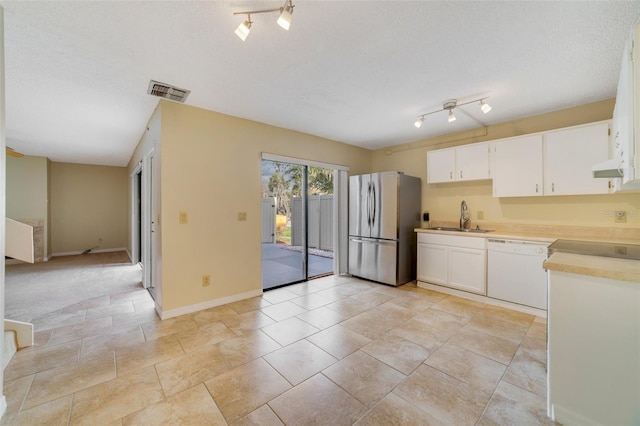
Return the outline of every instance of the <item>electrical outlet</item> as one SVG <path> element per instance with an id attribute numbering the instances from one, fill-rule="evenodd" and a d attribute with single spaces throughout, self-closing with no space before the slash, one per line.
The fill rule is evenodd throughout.
<path id="1" fill-rule="evenodd" d="M 477 219 L 479 220 L 483 220 L 484 218 L 484 211 L 479 211 L 481 210 L 477 211 Z"/>
<path id="2" fill-rule="evenodd" d="M 615 222 L 616 223 L 626 223 L 627 221 L 626 215 L 624 210 L 618 210 L 614 212 Z"/>
<path id="3" fill-rule="evenodd" d="M 247 219 L 247 213 L 245 212 L 238 212 L 238 221 L 246 221 Z"/>
<path id="4" fill-rule="evenodd" d="M 202 278 L 202 286 L 205 287 L 210 285 L 210 275 L 203 275 Z"/>
<path id="5" fill-rule="evenodd" d="M 185 211 L 180 211 L 179 214 L 179 222 L 180 224 L 184 224 L 188 223 L 188 213 Z"/>

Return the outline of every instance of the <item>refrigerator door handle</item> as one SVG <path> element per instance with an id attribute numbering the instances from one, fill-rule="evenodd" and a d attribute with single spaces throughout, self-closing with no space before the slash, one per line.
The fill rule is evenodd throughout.
<path id="1" fill-rule="evenodd" d="M 370 224 L 370 214 L 368 202 L 370 190 L 370 183 L 368 183 L 367 193 L 366 202 L 367 223 L 369 226 Z"/>
<path id="2" fill-rule="evenodd" d="M 371 198 L 371 194 L 372 186 L 371 182 L 368 183 L 367 203 L 367 208 L 368 226 L 370 227 L 372 226 L 371 213 L 371 201 L 370 203 Z"/>
<path id="3" fill-rule="evenodd" d="M 372 206 L 373 215 L 372 216 L 372 226 L 375 226 L 376 218 L 376 193 L 376 189 L 375 184 L 372 184 L 373 199 Z"/>

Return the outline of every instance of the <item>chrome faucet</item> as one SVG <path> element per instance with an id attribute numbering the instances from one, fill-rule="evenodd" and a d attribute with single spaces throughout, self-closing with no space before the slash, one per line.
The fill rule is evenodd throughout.
<path id="1" fill-rule="evenodd" d="M 466 229 L 470 221 L 470 219 L 467 206 L 466 201 L 463 200 L 461 203 L 461 208 L 460 225 L 460 229 Z"/>

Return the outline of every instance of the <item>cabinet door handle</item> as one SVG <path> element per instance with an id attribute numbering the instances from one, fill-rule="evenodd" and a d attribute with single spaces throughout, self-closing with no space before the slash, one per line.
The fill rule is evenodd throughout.
<path id="1" fill-rule="evenodd" d="M 461 169 L 460 174 L 460 178 L 463 178 L 463 173 Z"/>
<path id="2" fill-rule="evenodd" d="M 450 172 L 450 178 L 452 181 L 453 178 L 453 174 L 451 170 Z"/>
<path id="3" fill-rule="evenodd" d="M 538 184 L 536 184 L 536 187 L 535 192 L 538 193 Z"/>
<path id="4" fill-rule="evenodd" d="M 551 188 L 552 188 L 552 192 L 555 192 L 555 185 L 553 182 Z"/>

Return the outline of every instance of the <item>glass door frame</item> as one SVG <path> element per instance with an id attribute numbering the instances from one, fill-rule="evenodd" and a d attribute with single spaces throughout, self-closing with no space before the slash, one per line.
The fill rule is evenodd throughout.
<path id="1" fill-rule="evenodd" d="M 334 220 L 333 241 L 334 256 L 333 265 L 333 273 L 337 275 L 347 273 L 348 269 L 348 228 L 345 221 L 348 217 L 348 197 L 347 188 L 349 167 L 303 159 L 267 153 L 263 152 L 261 156 L 261 160 L 283 163 L 287 163 L 304 167 L 303 179 L 304 191 L 302 191 L 304 229 L 303 242 L 303 277 L 302 282 L 308 280 L 308 249 L 307 245 L 308 237 L 308 193 L 307 189 L 308 183 L 308 170 L 309 166 L 313 166 L 333 170 L 334 178 L 334 199 L 333 216 Z"/>

